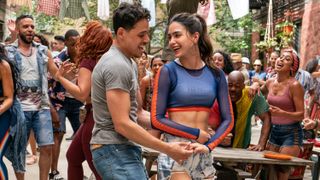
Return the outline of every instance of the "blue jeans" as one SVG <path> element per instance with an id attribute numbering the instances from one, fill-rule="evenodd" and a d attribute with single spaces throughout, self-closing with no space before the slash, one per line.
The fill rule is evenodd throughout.
<path id="1" fill-rule="evenodd" d="M 29 138 L 31 128 L 33 129 L 36 139 L 38 145 L 41 146 L 50 145 L 54 144 L 53 137 L 53 130 L 50 109 L 41 109 L 43 110 L 35 111 L 24 111 L 24 114 L 26 119 L 27 133 Z"/>
<path id="2" fill-rule="evenodd" d="M 136 146 L 120 144 L 112 144 L 108 145 L 104 145 L 99 148 L 91 150 L 92 152 L 93 162 L 96 169 L 100 176 L 105 180 L 147 180 L 148 178 L 147 173 L 141 159 L 141 148 Z"/>
<path id="3" fill-rule="evenodd" d="M 80 119 L 79 121 L 80 113 L 80 108 L 83 104 L 79 101 L 73 98 L 70 98 L 66 97 L 64 101 L 64 103 L 63 108 L 59 109 L 58 113 L 60 122 L 60 128 L 58 129 L 54 129 L 55 132 L 66 132 L 66 117 L 69 119 L 71 126 L 75 134 L 78 129 L 79 129 L 80 125 Z"/>

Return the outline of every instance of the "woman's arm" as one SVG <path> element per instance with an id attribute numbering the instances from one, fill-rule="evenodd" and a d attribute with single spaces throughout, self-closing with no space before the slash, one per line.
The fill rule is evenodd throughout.
<path id="1" fill-rule="evenodd" d="M 270 84 L 275 80 L 272 78 L 271 78 L 269 79 L 265 82 L 265 84 L 260 87 L 260 90 L 265 97 L 266 99 L 269 91 Z"/>
<path id="2" fill-rule="evenodd" d="M 10 108 L 13 102 L 14 92 L 14 86 L 12 76 L 12 72 L 9 63 L 3 60 L 2 61 L 0 64 L 0 70 L 2 83 L 3 93 L 3 97 L 4 99 L 1 105 L 0 106 L 0 115 L 6 111 Z"/>
<path id="3" fill-rule="evenodd" d="M 88 69 L 83 67 L 80 68 L 78 73 L 78 77 L 77 81 L 78 81 L 77 85 L 73 83 L 64 77 L 63 78 L 63 74 L 71 68 L 72 64 L 70 63 L 63 63 L 59 70 L 57 71 L 56 76 L 57 79 L 69 93 L 73 96 L 78 100 L 82 102 L 83 102 L 89 97 L 91 89 L 91 76 L 92 72 Z"/>
<path id="4" fill-rule="evenodd" d="M 222 70 L 219 70 L 220 75 L 220 79 L 217 90 L 217 98 L 220 110 L 221 118 L 221 123 L 218 128 L 217 128 L 215 133 L 211 138 L 205 145 L 211 150 L 212 150 L 219 144 L 223 141 L 226 136 L 230 133 L 234 125 L 234 120 L 233 111 L 228 89 L 227 83 L 224 74 Z"/>

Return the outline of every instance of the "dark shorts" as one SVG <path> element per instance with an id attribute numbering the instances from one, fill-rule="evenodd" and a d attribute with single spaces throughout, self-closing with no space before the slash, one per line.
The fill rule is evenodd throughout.
<path id="1" fill-rule="evenodd" d="M 293 146 L 295 145 L 302 146 L 303 140 L 303 131 L 300 122 L 296 123 L 287 125 L 277 125 L 273 124 L 271 128 L 271 130 L 269 138 L 269 143 L 280 147 L 285 146 Z"/>

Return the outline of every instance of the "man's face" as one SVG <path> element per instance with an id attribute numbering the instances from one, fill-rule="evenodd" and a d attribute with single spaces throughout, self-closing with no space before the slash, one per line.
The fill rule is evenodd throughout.
<path id="1" fill-rule="evenodd" d="M 122 44 L 124 44 L 123 50 L 124 50 L 126 55 L 130 57 L 135 57 L 137 58 L 142 56 L 143 52 L 145 52 L 145 48 L 146 44 L 150 41 L 149 34 L 149 25 L 147 19 L 143 19 L 139 21 L 138 21 L 132 29 L 128 30 L 123 30 L 123 32 L 119 40 L 123 41 Z"/>
<path id="2" fill-rule="evenodd" d="M 52 44 L 52 51 L 59 51 L 59 52 L 63 50 L 65 46 L 65 43 L 62 41 L 57 40 L 53 39 L 51 46 Z"/>
<path id="3" fill-rule="evenodd" d="M 233 62 L 232 65 L 234 69 L 235 70 L 239 70 L 242 66 L 242 62 L 241 61 L 239 62 Z"/>
<path id="4" fill-rule="evenodd" d="M 76 51 L 75 46 L 77 39 L 81 36 L 73 36 L 69 37 L 67 40 L 66 38 L 65 44 L 67 48 L 68 52 L 68 55 L 72 58 L 74 58 L 76 54 Z"/>
<path id="5" fill-rule="evenodd" d="M 35 32 L 34 29 L 35 28 L 33 20 L 30 18 L 24 18 L 19 21 L 16 27 L 16 29 L 18 33 L 19 38 L 25 43 L 27 44 L 31 44 L 33 40 Z"/>
<path id="6" fill-rule="evenodd" d="M 245 86 L 244 84 L 244 80 L 243 76 L 240 71 L 239 73 L 235 74 L 229 74 L 228 79 L 228 86 L 230 97 L 232 102 L 237 102 L 242 96 L 242 91 Z"/>

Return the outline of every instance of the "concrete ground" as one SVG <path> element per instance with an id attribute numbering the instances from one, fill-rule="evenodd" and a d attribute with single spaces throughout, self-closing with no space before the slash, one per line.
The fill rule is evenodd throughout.
<path id="1" fill-rule="evenodd" d="M 61 175 L 66 179 L 67 179 L 67 163 L 66 156 L 65 156 L 71 141 L 66 141 L 65 139 L 66 137 L 70 137 L 72 134 L 72 129 L 70 125 L 67 120 L 67 132 L 64 137 L 63 140 L 61 147 L 60 160 L 59 158 L 58 171 L 59 169 Z M 26 170 L 25 179 L 28 180 L 33 180 L 38 179 L 39 175 L 39 169 L 38 164 L 33 164 L 35 165 L 26 165 Z M 261 126 L 257 125 L 258 126 L 253 126 L 252 131 L 252 143 L 257 143 L 260 135 Z M 4 161 L 7 166 L 9 175 L 9 179 L 15 179 L 15 176 L 10 162 L 5 158 L 4 157 Z M 91 175 L 91 171 L 88 166 L 86 162 L 82 164 L 84 168 L 84 173 L 86 177 L 90 177 Z M 304 180 L 311 180 L 312 178 L 311 172 L 310 168 L 307 168 L 305 173 Z M 29 151 L 30 153 L 30 150 L 28 146 Z M 92 179 L 94 178 L 89 178 Z"/>
<path id="2" fill-rule="evenodd" d="M 68 137 L 72 137 L 71 136 L 73 132 L 69 122 L 67 120 L 66 127 L 67 125 L 67 130 L 66 134 L 65 134 L 61 145 L 61 149 L 59 161 L 58 166 L 58 170 L 62 176 L 66 179 L 67 179 L 67 164 L 66 153 L 71 142 L 72 141 L 68 141 L 64 140 Z M 30 165 L 26 165 L 26 167 L 25 180 L 34 180 L 39 179 L 39 167 L 37 162 L 36 164 Z M 8 169 L 9 177 L 9 179 L 16 179 L 14 173 L 13 169 L 10 162 L 5 158 L 4 157 L 4 161 Z M 91 171 L 89 167 L 85 161 L 83 164 L 84 172 L 85 177 L 90 177 L 91 175 Z M 31 152 L 29 146 L 27 151 Z M 38 160 L 39 158 L 39 153 L 38 155 Z"/>

